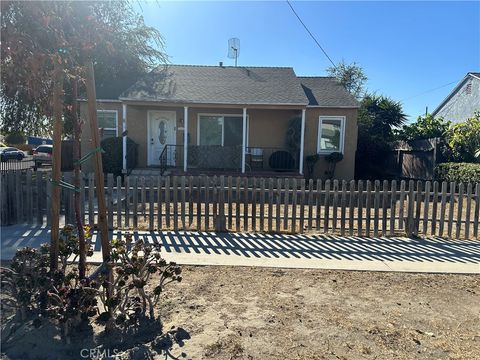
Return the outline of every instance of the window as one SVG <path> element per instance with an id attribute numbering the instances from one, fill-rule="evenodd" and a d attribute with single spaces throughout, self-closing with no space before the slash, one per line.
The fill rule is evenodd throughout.
<path id="1" fill-rule="evenodd" d="M 339 152 L 343 153 L 344 149 L 345 118 L 344 116 L 320 116 L 319 121 L 318 137 L 317 148 L 317 153 L 324 153 L 328 154 L 334 152 Z"/>
<path id="2" fill-rule="evenodd" d="M 242 145 L 242 135 L 243 125 L 242 116 L 234 115 L 199 115 L 198 138 L 198 145 L 210 145 L 233 146 Z"/>
<path id="3" fill-rule="evenodd" d="M 98 125 L 100 130 L 101 140 L 111 137 L 117 137 L 117 111 L 113 110 L 97 110 L 97 117 Z"/>

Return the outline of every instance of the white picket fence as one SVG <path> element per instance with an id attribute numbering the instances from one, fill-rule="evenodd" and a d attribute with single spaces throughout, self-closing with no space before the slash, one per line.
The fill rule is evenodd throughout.
<path id="1" fill-rule="evenodd" d="M 478 229 L 480 185 L 413 181 L 327 181 L 290 178 L 264 178 L 221 176 L 128 177 L 124 178 L 106 175 L 106 190 L 109 227 L 154 230 L 243 231 L 302 233 L 312 231 L 345 235 L 378 236 L 407 235 L 433 235 L 454 238 L 479 239 Z M 25 222 L 30 223 L 50 223 L 50 195 L 53 184 L 49 181 L 50 173 L 26 171 L 2 173 L 1 225 Z M 83 176 L 81 190 L 83 219 L 88 224 L 95 224 L 97 220 L 97 205 L 93 173 Z M 62 189 L 61 208 L 67 222 L 74 222 L 73 201 L 73 190 Z M 71 183 L 71 174 L 66 174 L 64 181 Z"/>

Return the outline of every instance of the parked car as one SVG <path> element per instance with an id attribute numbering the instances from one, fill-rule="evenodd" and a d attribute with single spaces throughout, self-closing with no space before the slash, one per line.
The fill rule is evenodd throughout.
<path id="1" fill-rule="evenodd" d="M 12 147 L 1 147 L 0 150 L 0 157 L 1 161 L 15 160 L 22 161 L 25 156 L 24 152 L 16 148 Z"/>
<path id="2" fill-rule="evenodd" d="M 35 169 L 45 164 L 50 165 L 52 164 L 52 158 L 53 146 L 51 145 L 39 145 L 33 152 L 34 167 Z"/>

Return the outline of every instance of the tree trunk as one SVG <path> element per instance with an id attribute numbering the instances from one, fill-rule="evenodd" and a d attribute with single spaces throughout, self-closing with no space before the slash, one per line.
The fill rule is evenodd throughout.
<path id="1" fill-rule="evenodd" d="M 52 168 L 52 182 L 53 180 L 51 203 L 51 235 L 50 258 L 50 269 L 54 270 L 58 269 L 59 235 L 60 198 L 60 193 L 61 189 L 59 185 L 61 178 L 61 149 L 62 127 L 63 97 L 63 68 L 61 63 L 59 63 L 59 59 L 54 59 L 54 75 L 53 98 L 53 114 L 54 118 L 53 139 Z"/>
<path id="2" fill-rule="evenodd" d="M 76 188 L 80 188 L 81 184 L 80 164 L 78 162 L 80 158 L 80 153 L 81 123 L 78 114 L 78 77 L 75 77 L 73 84 L 73 110 L 72 108 L 73 116 L 74 140 L 73 148 L 74 168 L 74 185 Z M 74 197 L 75 216 L 79 242 L 79 275 L 80 279 L 84 279 L 86 274 L 86 251 L 85 234 L 83 226 L 83 220 L 81 210 L 81 196 L 80 192 L 75 192 Z"/>
<path id="3" fill-rule="evenodd" d="M 108 262 L 110 258 L 110 246 L 108 236 L 108 226 L 106 214 L 106 204 L 105 197 L 104 178 L 102 162 L 102 156 L 100 151 L 96 151 L 93 157 L 94 162 L 94 166 L 96 186 L 96 193 L 98 201 L 98 223 L 101 239 L 103 261 Z M 93 62 L 90 59 L 86 65 L 86 88 L 88 103 L 89 120 L 92 138 L 92 143 L 93 149 L 98 149 L 100 146 L 100 137 L 97 119 L 96 96 Z"/>

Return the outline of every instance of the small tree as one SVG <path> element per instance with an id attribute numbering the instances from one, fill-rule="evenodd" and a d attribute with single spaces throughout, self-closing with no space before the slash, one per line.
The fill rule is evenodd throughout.
<path id="1" fill-rule="evenodd" d="M 410 124 L 405 125 L 395 133 L 399 140 L 410 141 L 434 138 L 445 138 L 447 134 L 450 125 L 450 121 L 444 121 L 442 117 L 436 118 L 432 114 L 428 114 L 425 116 L 419 116 L 415 122 Z"/>
<path id="2" fill-rule="evenodd" d="M 455 162 L 474 162 L 478 161 L 476 154 L 480 148 L 480 112 L 476 112 L 472 117 L 463 122 L 455 124 L 451 127 L 448 133 L 448 143 L 452 151 L 452 157 Z"/>
<path id="3" fill-rule="evenodd" d="M 374 94 L 367 94 L 362 100 L 358 116 L 358 142 L 357 146 L 355 174 L 356 178 L 367 179 L 375 178 L 383 176 L 384 162 L 393 142 L 395 138 L 394 129 L 402 125 L 406 121 L 406 116 L 403 112 L 401 104 L 387 97 Z"/>
<path id="4" fill-rule="evenodd" d="M 330 67 L 326 70 L 330 76 L 334 77 L 353 95 L 357 98 L 359 98 L 363 95 L 365 91 L 364 87 L 366 82 L 368 79 L 363 70 L 357 63 L 347 64 L 343 60 L 335 66 Z"/>

